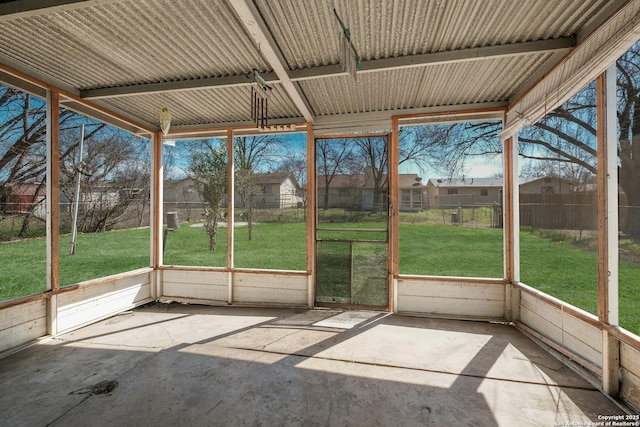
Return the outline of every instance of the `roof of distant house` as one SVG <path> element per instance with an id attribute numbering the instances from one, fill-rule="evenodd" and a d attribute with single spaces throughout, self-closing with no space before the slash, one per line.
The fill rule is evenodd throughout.
<path id="1" fill-rule="evenodd" d="M 330 186 L 336 188 L 359 187 L 365 187 L 367 183 L 364 174 L 355 174 L 351 175 L 345 174 L 337 174 L 331 179 Z M 399 174 L 399 188 L 415 187 L 418 188 L 424 186 L 418 174 Z M 317 179 L 319 186 L 324 186 L 326 181 L 326 175 L 319 175 Z"/>
<path id="2" fill-rule="evenodd" d="M 12 194 L 16 195 L 25 196 L 32 196 L 36 195 L 36 191 L 40 196 L 44 196 L 46 193 L 46 185 L 23 183 L 18 184 L 6 184 L 6 188 L 10 188 Z"/>
<path id="3" fill-rule="evenodd" d="M 438 179 L 434 178 L 428 180 L 428 184 L 438 187 L 472 187 L 479 188 L 502 187 L 504 182 L 503 177 L 498 177 L 496 178 L 464 178 L 460 179 L 452 178 L 448 178 Z M 519 185 L 527 184 L 527 183 L 548 178 L 558 179 L 556 177 L 518 177 Z M 568 182 L 568 179 L 563 181 Z"/>
<path id="4" fill-rule="evenodd" d="M 403 188 L 410 187 L 419 187 L 423 186 L 421 178 L 416 174 L 399 174 L 399 187 Z"/>
<path id="5" fill-rule="evenodd" d="M 365 175 L 353 174 L 355 175 L 343 174 L 337 174 L 332 177 L 325 175 L 319 175 L 317 178 L 317 185 L 321 188 L 326 185 L 327 180 L 329 180 L 329 186 L 335 188 L 349 188 L 360 187 L 364 186 L 365 180 Z"/>
<path id="6" fill-rule="evenodd" d="M 293 180 L 297 186 L 297 183 L 291 172 L 274 172 L 270 173 L 254 173 L 254 182 L 259 185 L 272 184 L 281 184 L 289 178 Z"/>

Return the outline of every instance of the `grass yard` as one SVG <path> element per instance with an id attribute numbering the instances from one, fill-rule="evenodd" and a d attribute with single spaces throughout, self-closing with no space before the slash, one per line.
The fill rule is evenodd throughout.
<path id="1" fill-rule="evenodd" d="M 520 234 L 521 272 L 521 281 L 537 289 L 593 314 L 597 314 L 597 257 L 594 251 L 581 249 L 561 241 L 552 241 L 538 237 L 529 233 L 524 232 Z M 626 262 L 619 262 L 619 322 L 621 326 L 635 333 L 640 334 L 640 271 L 640 266 Z"/>
<path id="2" fill-rule="evenodd" d="M 246 226 L 236 227 L 234 235 L 234 266 L 238 268 L 252 268 L 306 271 L 306 223 L 260 223 L 253 226 L 252 241 L 248 241 L 248 230 Z M 202 227 L 190 227 L 185 224 L 175 232 L 168 234 L 164 260 L 165 265 L 184 265 L 225 267 L 227 263 L 227 230 L 224 226 L 218 228 L 216 252 L 211 253 L 209 249 L 209 236 Z"/>
<path id="3" fill-rule="evenodd" d="M 503 277 L 502 230 L 498 229 L 402 223 L 400 227 L 400 273 L 405 274 L 480 277 Z M 597 306 L 596 255 L 592 250 L 585 250 L 566 242 L 549 240 L 526 232 L 521 232 L 521 274 L 522 282 L 594 314 Z M 72 256 L 68 255 L 69 235 L 62 236 L 60 244 L 60 277 L 62 286 L 149 266 L 149 229 L 133 229 L 96 234 L 82 234 L 78 236 L 76 254 Z M 304 223 L 262 223 L 254 225 L 252 242 L 247 240 L 247 227 L 238 227 L 235 232 L 235 266 L 241 268 L 305 270 L 306 254 L 306 227 Z M 41 239 L 30 239 L 22 241 L 0 243 L 0 301 L 45 291 L 45 241 Z M 225 266 L 227 254 L 227 230 L 220 226 L 218 234 L 218 249 L 214 254 L 208 251 L 208 236 L 202 227 L 190 227 L 185 224 L 176 232 L 168 234 L 165 261 L 166 265 Z M 640 332 L 640 265 L 622 261 L 620 265 L 620 326 L 635 333 Z M 362 222 L 348 227 L 375 228 L 379 225 Z"/>
<path id="4" fill-rule="evenodd" d="M 68 286 L 79 282 L 150 266 L 149 245 L 149 229 L 130 229 L 104 233 L 78 234 L 76 241 L 76 254 L 68 255 L 70 235 L 63 235 L 60 239 L 60 286 Z M 44 237 L 19 241 L 0 243 L 0 257 L 3 267 L 0 271 L 0 300 L 7 300 L 44 291 L 46 279 L 46 245 Z"/>
<path id="5" fill-rule="evenodd" d="M 489 228 L 478 228 L 440 225 L 400 224 L 399 231 L 399 266 L 401 274 L 499 278 L 503 277 L 503 234 L 501 229 Z"/>

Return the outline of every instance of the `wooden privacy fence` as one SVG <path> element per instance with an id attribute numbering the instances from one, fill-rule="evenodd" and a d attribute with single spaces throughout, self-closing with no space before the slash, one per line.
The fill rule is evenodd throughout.
<path id="1" fill-rule="evenodd" d="M 595 230 L 597 226 L 596 193 L 541 194 L 524 194 L 520 193 L 520 225 L 536 228 L 575 230 Z"/>

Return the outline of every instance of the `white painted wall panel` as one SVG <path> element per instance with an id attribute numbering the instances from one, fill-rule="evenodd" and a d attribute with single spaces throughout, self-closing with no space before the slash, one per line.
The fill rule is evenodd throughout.
<path id="1" fill-rule="evenodd" d="M 472 282 L 463 282 L 441 281 L 425 279 L 398 279 L 398 286 L 397 309 L 399 313 L 422 313 L 432 315 L 441 315 L 459 317 L 504 318 L 505 290 L 505 284 L 492 284 Z"/>
<path id="2" fill-rule="evenodd" d="M 621 397 L 631 404 L 636 408 L 640 408 L 640 349 L 635 348 L 630 345 L 623 342 L 620 349 L 621 353 L 620 363 L 622 368 L 622 382 L 620 391 Z"/>
<path id="3" fill-rule="evenodd" d="M 307 284 L 307 276 L 303 275 L 268 273 L 257 273 L 235 272 L 233 280 L 233 303 L 292 305 L 307 306 L 308 287 Z"/>
<path id="4" fill-rule="evenodd" d="M 561 311 L 552 305 L 544 303 L 526 292 L 522 292 L 520 300 L 520 321 L 524 324 L 530 327 L 539 333 L 555 342 L 562 342 L 561 315 Z"/>
<path id="5" fill-rule="evenodd" d="M 0 310 L 0 352 L 5 351 L 26 344 L 47 334 L 46 321 L 46 307 L 48 302 L 44 299 L 17 305 Z"/>
<path id="6" fill-rule="evenodd" d="M 124 277 L 118 276 L 104 282 L 80 288 L 76 290 L 58 295 L 58 311 L 57 315 L 58 331 L 61 332 L 87 324 L 135 307 L 150 300 L 150 283 L 151 273 L 147 272 Z"/>
<path id="7" fill-rule="evenodd" d="M 221 302 L 227 302 L 228 298 L 228 272 L 213 271 L 164 270 L 162 273 L 163 287 L 162 298 L 177 298 L 203 300 L 209 300 Z"/>
<path id="8" fill-rule="evenodd" d="M 520 321 L 524 324 L 542 335 L 595 365 L 602 368 L 602 334 L 600 329 L 527 292 L 521 292 Z"/>

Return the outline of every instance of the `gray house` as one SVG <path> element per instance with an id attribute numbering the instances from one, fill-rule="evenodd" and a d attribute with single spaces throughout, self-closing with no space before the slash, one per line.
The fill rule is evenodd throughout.
<path id="1" fill-rule="evenodd" d="M 386 174 L 381 178 L 383 182 L 376 194 L 376 187 L 373 175 L 368 167 L 364 174 L 335 175 L 331 178 L 327 189 L 327 177 L 320 175 L 317 180 L 318 190 L 318 206 L 332 208 L 344 208 L 371 211 L 372 210 L 386 210 L 388 205 L 388 183 Z M 400 211 L 417 211 L 423 209 L 427 203 L 425 187 L 421 182 L 421 178 L 416 174 L 399 174 L 400 206 Z"/>
<path id="2" fill-rule="evenodd" d="M 469 205 L 501 203 L 504 179 L 500 178 L 465 178 L 459 179 L 451 178 L 429 179 L 427 186 L 427 193 L 428 203 L 431 208 L 452 207 Z M 566 194 L 575 192 L 576 188 L 575 183 L 560 177 L 519 177 L 519 194 Z"/>

